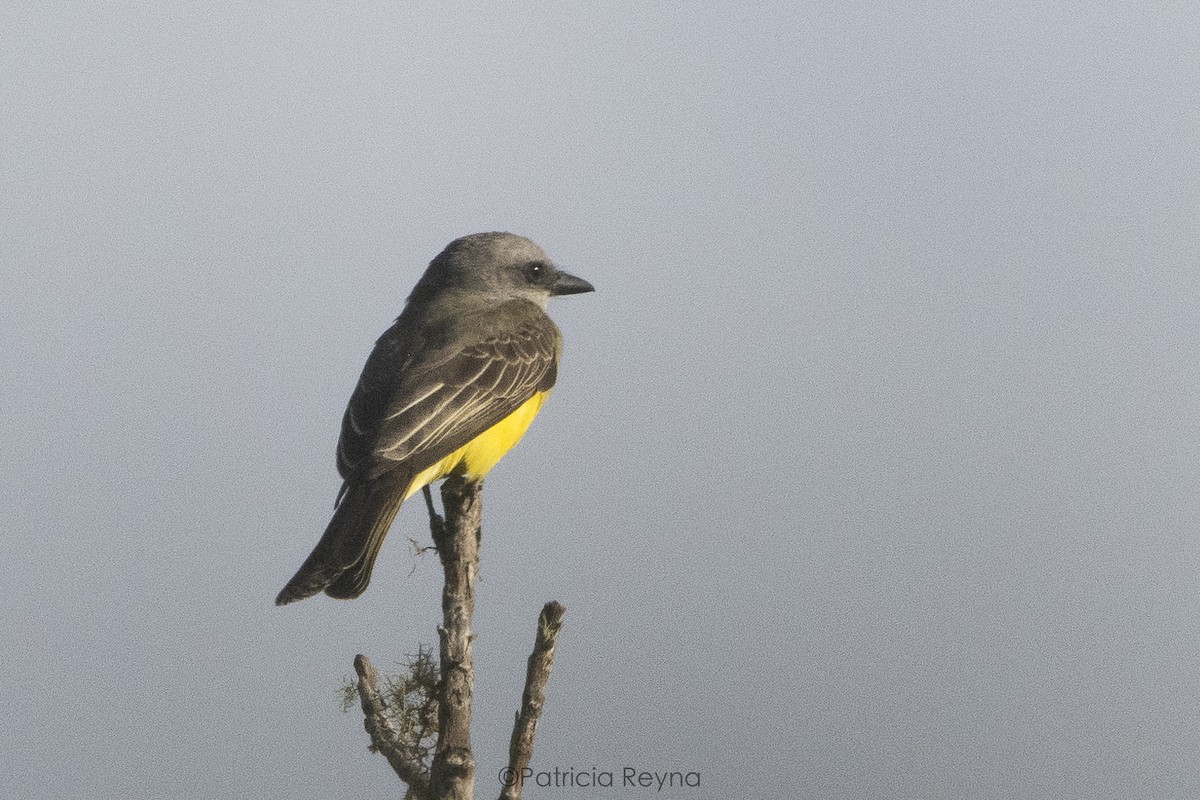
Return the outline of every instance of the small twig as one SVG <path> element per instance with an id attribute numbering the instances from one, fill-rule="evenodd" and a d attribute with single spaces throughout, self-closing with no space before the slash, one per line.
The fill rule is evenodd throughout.
<path id="1" fill-rule="evenodd" d="M 431 545 L 425 545 L 410 536 L 408 539 L 413 556 L 421 556 L 429 552 L 436 552 L 437 548 Z"/>
<path id="2" fill-rule="evenodd" d="M 510 741 L 507 779 L 499 800 L 521 800 L 523 787 L 522 778 L 533 756 L 533 744 L 537 725 L 545 702 L 546 690 L 553 665 L 557 638 L 561 629 L 565 607 L 553 601 L 546 604 L 539 615 L 538 628 L 533 651 L 528 659 L 526 680 L 519 711 L 516 716 Z"/>
<path id="3" fill-rule="evenodd" d="M 409 537 L 408 540 L 413 557 L 412 566 L 408 575 L 411 577 L 416 571 L 419 565 L 418 557 L 422 556 L 429 552 L 436 552 L 436 547 L 431 545 L 427 546 L 422 544 L 413 538 Z"/>
<path id="4" fill-rule="evenodd" d="M 373 749 L 384 756 L 397 774 L 409 787 L 413 796 L 421 800 L 430 796 L 430 775 L 424 768 L 417 754 L 405 745 L 387 717 L 387 706 L 379 692 L 377 672 L 367 657 L 360 654 L 354 658 L 354 668 L 359 678 L 358 691 L 364 715 L 364 726 L 370 737 Z"/>

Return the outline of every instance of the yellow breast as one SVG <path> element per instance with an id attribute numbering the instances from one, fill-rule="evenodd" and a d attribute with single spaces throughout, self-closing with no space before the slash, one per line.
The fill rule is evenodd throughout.
<path id="1" fill-rule="evenodd" d="M 460 470 L 469 478 L 476 480 L 483 478 L 522 437 L 537 414 L 548 395 L 548 391 L 535 394 L 511 414 L 472 440 L 417 475 L 406 494 L 405 499 L 430 483 Z"/>

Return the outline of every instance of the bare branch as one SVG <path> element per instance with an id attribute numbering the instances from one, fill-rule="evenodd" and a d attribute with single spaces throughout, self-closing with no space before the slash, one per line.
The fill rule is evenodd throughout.
<path id="1" fill-rule="evenodd" d="M 367 657 L 360 654 L 354 658 L 354 667 L 359 678 L 358 692 L 364 714 L 364 726 L 370 737 L 373 749 L 385 756 L 397 774 L 409 787 L 411 795 L 420 799 L 430 797 L 430 777 L 424 768 L 415 750 L 405 742 L 392 725 L 387 716 L 387 706 L 379 692 L 377 672 Z"/>
<path id="2" fill-rule="evenodd" d="M 470 738 L 473 692 L 473 666 L 471 620 L 473 614 L 475 581 L 478 572 L 482 509 L 481 484 L 453 475 L 444 482 L 441 491 L 445 517 L 444 521 L 433 512 L 431 498 L 427 496 L 431 517 L 431 529 L 445 575 L 442 600 L 443 622 L 439 628 L 441 680 L 439 686 L 439 735 L 430 773 L 430 785 L 435 797 L 451 800 L 471 800 L 473 795 L 475 767 Z"/>
<path id="3" fill-rule="evenodd" d="M 478 573 L 482 514 L 481 483 L 451 475 L 441 488 L 444 518 L 436 512 L 428 486 L 424 492 L 429 513 L 431 534 L 446 576 L 442 596 L 443 620 L 438 630 L 440 643 L 436 693 L 437 739 L 429 769 L 423 767 L 429 752 L 426 736 L 435 728 L 416 726 L 411 736 L 405 727 L 408 716 L 396 712 L 380 694 L 376 672 L 366 656 L 356 656 L 355 667 L 359 677 L 358 689 L 373 750 L 382 753 L 409 788 L 408 796 L 420 800 L 472 800 L 476 768 L 470 734 L 473 698 L 473 635 L 471 627 L 475 598 L 475 581 Z M 508 774 L 512 779 L 500 795 L 501 800 L 521 800 L 523 789 L 521 778 L 532 759 L 534 737 L 544 704 L 565 608 L 557 602 L 549 602 L 541 610 L 534 648 L 528 660 L 525 686 L 510 740 Z M 403 713 L 409 701 L 392 700 Z M 433 703 L 431 699 L 425 712 L 432 721 Z"/>
<path id="4" fill-rule="evenodd" d="M 538 628 L 533 651 L 528 659 L 526 680 L 519 712 L 517 713 L 510 742 L 506 785 L 500 795 L 500 800 L 520 800 L 523 790 L 522 777 L 532 758 L 534 737 L 545 701 L 546 689 L 553 665 L 557 638 L 561 629 L 565 607 L 553 601 L 546 604 L 539 615 Z"/>

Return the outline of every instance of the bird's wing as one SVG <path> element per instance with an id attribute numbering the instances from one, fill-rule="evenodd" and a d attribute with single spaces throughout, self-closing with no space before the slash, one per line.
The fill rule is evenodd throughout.
<path id="1" fill-rule="evenodd" d="M 402 467 L 411 476 L 445 457 L 515 411 L 533 395 L 554 386 L 561 337 L 553 322 L 537 307 L 524 301 L 508 304 L 455 321 L 447 332 L 422 332 L 421 347 L 413 347 L 414 335 L 390 331 L 378 341 L 346 410 L 338 450 L 338 469 L 347 482 L 371 479 Z"/>

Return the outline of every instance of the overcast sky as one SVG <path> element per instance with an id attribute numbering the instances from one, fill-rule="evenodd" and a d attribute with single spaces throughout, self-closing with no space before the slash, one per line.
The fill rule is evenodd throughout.
<path id="1" fill-rule="evenodd" d="M 338 487 L 333 455 L 342 412 L 364 360 L 430 259 L 453 237 L 491 229 L 523 233 L 598 291 L 551 302 L 566 343 L 557 389 L 527 436 L 488 478 L 477 615 L 475 733 L 479 797 L 495 795 L 539 606 L 555 598 L 569 609 L 533 760 L 534 769 L 700 771 L 699 789 L 564 789 L 528 797 L 1189 798 L 1200 796 L 1200 111 L 1200 20 L 1192 3 L 835 2 L 817 4 L 7 3 L 0 12 L 0 395 L 5 589 L 0 599 L 0 796 L 40 798 L 398 797 L 394 773 L 368 746 L 359 713 L 340 714 L 336 690 L 360 651 L 384 668 L 437 638 L 439 567 L 407 544 L 429 537 L 421 503 L 402 508 L 366 596 L 348 603 L 322 597 L 280 609 L 271 602 L 322 533 Z"/>

